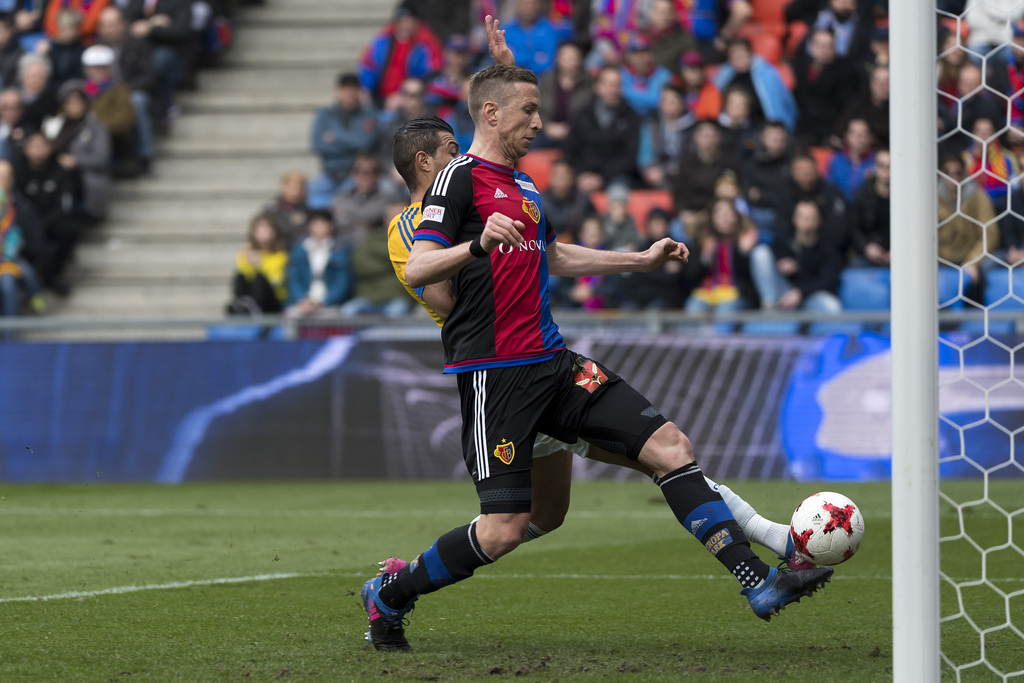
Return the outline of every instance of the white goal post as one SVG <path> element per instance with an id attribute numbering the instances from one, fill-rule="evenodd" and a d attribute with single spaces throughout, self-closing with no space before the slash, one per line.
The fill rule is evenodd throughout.
<path id="1" fill-rule="evenodd" d="M 892 444 L 892 519 L 902 530 L 893 529 L 892 570 L 893 620 L 893 681 L 931 683 L 940 679 L 939 508 L 937 286 L 936 122 L 937 112 L 935 85 L 936 19 L 934 0 L 901 0 L 890 3 L 890 68 L 891 188 Z"/>

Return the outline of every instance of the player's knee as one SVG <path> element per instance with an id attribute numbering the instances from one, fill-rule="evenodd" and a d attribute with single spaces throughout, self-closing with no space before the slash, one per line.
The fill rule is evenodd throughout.
<path id="1" fill-rule="evenodd" d="M 568 497 L 554 501 L 540 509 L 534 509 L 531 514 L 530 522 L 544 532 L 549 533 L 560 527 L 563 523 L 567 513 L 569 505 Z"/>
<path id="2" fill-rule="evenodd" d="M 652 469 L 660 477 L 695 461 L 692 445 L 688 437 L 672 423 L 668 422 L 657 430 L 648 441 L 641 452 L 640 461 Z"/>

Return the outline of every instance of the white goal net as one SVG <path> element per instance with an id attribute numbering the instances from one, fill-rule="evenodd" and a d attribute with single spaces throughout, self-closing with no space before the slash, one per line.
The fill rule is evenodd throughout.
<path id="1" fill-rule="evenodd" d="M 938 29 L 937 90 L 939 133 L 936 197 L 940 312 L 962 312 L 966 320 L 940 316 L 939 349 L 939 517 L 940 667 L 943 680 L 1024 680 L 1024 335 L 1024 196 L 1021 192 L 1024 155 L 1024 0 L 937 1 L 935 9 Z M 943 281 L 956 284 L 944 292 Z"/>

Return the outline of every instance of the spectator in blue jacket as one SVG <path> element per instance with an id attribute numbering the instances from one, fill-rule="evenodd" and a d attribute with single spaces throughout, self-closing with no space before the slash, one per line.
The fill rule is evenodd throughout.
<path id="1" fill-rule="evenodd" d="M 333 222 L 331 214 L 326 211 L 313 211 L 307 225 L 308 236 L 295 244 L 289 257 L 287 271 L 288 298 L 286 315 L 293 317 L 307 317 L 326 307 L 336 307 L 350 298 L 353 290 L 353 280 L 348 250 L 340 246 L 333 237 Z"/>
<path id="2" fill-rule="evenodd" d="M 414 3 L 405 1 L 397 9 L 395 19 L 373 38 L 362 54 L 359 67 L 359 81 L 374 97 L 379 104 L 398 91 L 403 81 L 411 77 L 424 79 L 438 72 L 442 66 L 442 49 L 440 41 L 422 18 Z"/>
<path id="3" fill-rule="evenodd" d="M 829 162 L 826 176 L 827 180 L 841 191 L 848 202 L 852 202 L 858 189 L 874 168 L 875 154 L 872 148 L 872 136 L 867 122 L 862 119 L 851 119 L 848 123 L 843 139 L 843 148 L 834 153 Z"/>
<path id="4" fill-rule="evenodd" d="M 742 37 L 729 43 L 727 56 L 729 60 L 721 66 L 714 78 L 714 83 L 720 92 L 724 92 L 727 87 L 733 84 L 743 85 L 756 95 L 753 105 L 752 118 L 756 126 L 767 120 L 782 122 L 790 133 L 794 131 L 799 112 L 793 95 L 787 88 L 778 71 L 773 65 L 759 56 L 753 54 L 750 42 Z"/>
<path id="5" fill-rule="evenodd" d="M 621 67 L 623 96 L 629 105 L 645 120 L 650 120 L 656 117 L 662 88 L 669 84 L 673 77 L 671 71 L 656 63 L 650 40 L 642 35 L 635 35 L 630 38 L 626 45 L 624 65 Z"/>
<path id="6" fill-rule="evenodd" d="M 559 30 L 542 13 L 541 0 L 517 0 L 515 7 L 515 19 L 502 27 L 505 31 L 505 41 L 515 54 L 517 65 L 531 70 L 539 77 L 553 66 L 557 49 L 563 37 Z"/>
<path id="7" fill-rule="evenodd" d="M 360 83 L 357 76 L 347 73 L 338 77 L 335 104 L 321 108 L 315 115 L 311 136 L 311 147 L 322 161 L 322 174 L 310 182 L 307 202 L 311 208 L 324 208 L 330 204 L 331 196 L 348 177 L 356 156 L 360 152 L 375 150 L 378 143 L 378 118 L 376 110 L 371 105 L 362 103 L 360 96 Z"/>

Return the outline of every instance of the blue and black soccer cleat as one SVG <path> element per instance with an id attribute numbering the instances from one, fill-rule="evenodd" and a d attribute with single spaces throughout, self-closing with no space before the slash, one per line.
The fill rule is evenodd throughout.
<path id="1" fill-rule="evenodd" d="M 387 607 L 379 598 L 379 593 L 387 574 L 394 574 L 407 564 L 401 560 L 390 558 L 381 563 L 381 573 L 364 584 L 361 591 L 362 602 L 368 617 L 370 630 L 364 636 L 379 651 L 412 651 L 411 646 L 405 636 L 404 629 L 407 614 L 413 610 L 415 598 L 402 608 L 397 610 Z"/>
<path id="2" fill-rule="evenodd" d="M 761 586 L 754 588 L 745 588 L 741 592 L 748 600 L 751 608 L 758 617 L 767 621 L 792 602 L 797 602 L 802 598 L 810 595 L 830 581 L 833 571 L 832 567 L 816 567 L 811 569 L 796 571 L 786 571 L 773 568 Z"/>

